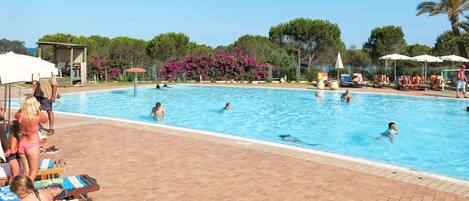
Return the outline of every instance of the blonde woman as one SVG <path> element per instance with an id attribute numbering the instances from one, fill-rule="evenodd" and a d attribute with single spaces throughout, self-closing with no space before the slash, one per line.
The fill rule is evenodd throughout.
<path id="1" fill-rule="evenodd" d="M 49 188 L 41 190 L 36 190 L 35 191 L 33 182 L 28 176 L 24 175 L 16 175 L 12 180 L 10 184 L 10 191 L 14 193 L 19 197 L 21 201 L 52 201 L 55 196 L 60 194 L 63 190 L 64 189 L 58 188 Z"/>
<path id="2" fill-rule="evenodd" d="M 15 118 L 18 120 L 19 124 L 20 131 L 21 137 L 20 137 L 18 150 L 20 157 L 22 163 L 24 168 L 24 174 L 29 176 L 33 181 L 35 178 L 39 168 L 40 152 L 40 139 L 37 133 L 38 133 L 41 123 L 46 123 L 48 119 L 46 115 L 39 110 L 40 105 L 36 98 L 32 96 L 28 96 L 22 104 L 20 110 L 15 114 Z"/>

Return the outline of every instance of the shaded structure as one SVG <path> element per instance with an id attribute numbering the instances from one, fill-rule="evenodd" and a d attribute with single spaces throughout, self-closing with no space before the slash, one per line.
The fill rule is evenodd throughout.
<path id="1" fill-rule="evenodd" d="M 59 71 L 59 76 L 64 77 L 70 77 L 70 83 L 72 86 L 74 82 L 80 82 L 84 85 L 87 81 L 87 46 L 83 44 L 77 44 L 54 42 L 48 42 L 40 41 L 36 43 L 38 45 L 37 49 L 38 57 L 41 58 L 45 57 L 45 59 L 55 63 Z"/>

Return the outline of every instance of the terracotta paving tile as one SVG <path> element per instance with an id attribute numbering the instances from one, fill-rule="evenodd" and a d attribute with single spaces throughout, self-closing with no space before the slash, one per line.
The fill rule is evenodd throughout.
<path id="1" fill-rule="evenodd" d="M 141 129 L 139 125 L 126 125 L 118 126 L 103 120 L 93 120 L 94 124 L 78 126 L 65 126 L 71 121 L 91 121 L 84 118 L 65 118 L 61 115 L 57 115 L 61 126 L 51 138 L 50 142 L 62 148 L 62 152 L 56 156 L 68 161 L 66 174 L 86 173 L 96 178 L 102 187 L 100 192 L 89 194 L 96 200 L 290 200 L 426 200 L 451 198 L 462 200 L 469 200 L 465 197 L 458 197 L 449 193 L 395 180 L 322 164 L 245 148 L 236 147 L 182 136 L 169 135 L 160 133 L 159 128 Z"/>

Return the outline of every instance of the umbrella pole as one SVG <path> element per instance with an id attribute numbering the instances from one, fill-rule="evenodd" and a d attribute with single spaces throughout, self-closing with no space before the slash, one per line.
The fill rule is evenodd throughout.
<path id="1" fill-rule="evenodd" d="M 7 118 L 5 114 L 6 114 L 5 110 L 7 105 L 7 85 L 4 85 L 5 89 L 4 94 L 4 102 L 3 106 L 4 104 L 3 108 L 4 106 L 3 111 L 4 115 L 3 124 L 4 128 L 3 129 L 5 130 L 3 130 L 6 135 L 7 128 L 6 130 L 7 126 L 6 128 L 6 121 L 7 123 L 6 118 Z"/>
<path id="2" fill-rule="evenodd" d="M 137 94 L 137 75 L 136 74 L 138 73 L 135 73 L 134 76 L 134 98 Z"/>
<path id="3" fill-rule="evenodd" d="M 8 125 L 10 124 L 10 120 L 11 108 L 11 84 L 9 84 L 8 87 L 9 88 L 8 91 L 8 121 L 9 119 L 8 124 Z"/>
<path id="4" fill-rule="evenodd" d="M 397 72 L 396 74 L 397 64 L 397 60 L 395 60 L 395 64 L 394 68 L 395 66 L 394 71 L 394 81 L 395 83 L 397 79 L 396 76 Z"/>
<path id="5" fill-rule="evenodd" d="M 427 62 L 425 62 L 424 71 L 424 81 L 426 84 L 427 72 Z"/>

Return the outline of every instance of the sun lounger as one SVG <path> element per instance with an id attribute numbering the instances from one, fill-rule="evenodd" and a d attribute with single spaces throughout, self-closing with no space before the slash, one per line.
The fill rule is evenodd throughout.
<path id="1" fill-rule="evenodd" d="M 35 182 L 35 188 L 39 189 L 43 189 L 52 186 L 60 186 L 65 190 L 60 195 L 56 196 L 56 199 L 64 199 L 68 200 L 73 199 L 88 199 L 88 193 L 94 192 L 100 190 L 100 186 L 95 179 L 87 175 L 75 175 L 77 176 L 72 176 L 64 178 L 38 181 Z"/>
<path id="2" fill-rule="evenodd" d="M 377 88 L 381 88 L 389 85 L 389 81 L 387 76 L 383 74 L 377 74 L 375 75 L 374 76 L 373 87 Z"/>
<path id="3" fill-rule="evenodd" d="M 36 177 L 36 180 L 42 180 L 58 178 L 64 173 L 64 169 L 65 163 L 63 160 L 59 159 L 60 160 L 50 159 L 41 159 L 39 167 L 39 170 Z"/>
<path id="4" fill-rule="evenodd" d="M 342 74 L 340 77 L 340 86 L 343 87 L 356 87 L 357 85 L 357 84 L 353 82 L 349 74 Z"/>
<path id="5" fill-rule="evenodd" d="M 411 84 L 404 84 L 402 79 L 399 77 L 398 76 L 396 81 L 397 85 L 397 89 L 400 90 L 405 90 L 407 91 L 413 88 L 413 85 Z"/>
<path id="6" fill-rule="evenodd" d="M 100 190 L 100 186 L 95 179 L 87 175 L 77 175 L 64 178 L 57 179 L 53 179 L 38 181 L 34 182 L 35 188 L 40 190 L 50 187 L 60 187 L 65 190 L 60 194 L 55 197 L 54 200 L 90 200 L 87 193 L 95 192 Z M 8 200 L 15 201 L 19 200 L 15 194 L 10 191 L 9 186 L 0 187 L 0 200 Z"/>

